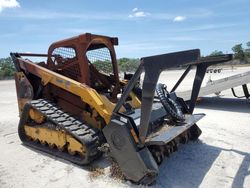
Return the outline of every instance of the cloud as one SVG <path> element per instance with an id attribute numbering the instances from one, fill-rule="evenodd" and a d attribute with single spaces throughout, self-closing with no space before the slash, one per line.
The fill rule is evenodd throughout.
<path id="1" fill-rule="evenodd" d="M 119 58 L 122 57 L 136 57 L 138 58 L 156 54 L 165 53 L 169 51 L 172 51 L 177 48 L 176 44 L 171 44 L 161 43 L 161 40 L 157 41 L 141 41 L 136 40 L 132 41 L 127 41 L 123 43 L 122 40 L 118 47 L 116 50 L 117 55 Z"/>
<path id="2" fill-rule="evenodd" d="M 3 9 L 8 8 L 13 8 L 20 7 L 20 5 L 18 1 L 16 0 L 0 0 L 0 13 Z"/>
<path id="3" fill-rule="evenodd" d="M 19 19 L 42 20 L 58 20 L 65 19 L 69 20 L 73 19 L 86 20 L 108 20 L 106 21 L 112 20 L 127 21 L 136 20 L 140 19 L 145 20 L 145 19 L 149 20 L 173 22 L 173 21 L 176 22 L 181 21 L 179 17 L 183 17 L 184 19 L 190 18 L 188 19 L 200 19 L 206 17 L 211 16 L 212 13 L 204 10 L 203 12 L 197 10 L 196 13 L 188 13 L 190 12 L 181 13 L 187 15 L 187 17 L 182 16 L 176 16 L 176 12 L 175 14 L 171 13 L 153 12 L 147 12 L 138 8 L 134 8 L 130 10 L 130 14 L 129 15 L 119 12 L 91 12 L 93 11 L 83 13 L 77 12 L 71 12 L 53 11 L 41 9 L 36 9 L 21 11 L 13 13 L 7 11 L 2 13 L 0 19 L 6 19 L 4 18 L 13 19 Z M 1 3 L 2 0 L 0 0 Z"/>
<path id="4" fill-rule="evenodd" d="M 173 22 L 180 22 L 185 20 L 187 18 L 183 16 L 176 16 L 173 20 Z"/>
<path id="5" fill-rule="evenodd" d="M 140 12 L 137 12 L 133 15 L 136 17 L 146 17 L 147 15 L 148 14 L 142 11 L 138 11 Z"/>
<path id="6" fill-rule="evenodd" d="M 138 17 L 136 18 L 142 17 L 146 17 L 150 15 L 151 14 L 143 11 L 139 11 L 139 9 L 138 8 L 134 8 L 133 10 L 132 8 L 132 12 L 134 12 L 127 17 L 131 18 Z"/>
<path id="7" fill-rule="evenodd" d="M 131 11 L 135 12 L 138 11 L 138 8 L 135 8 Z"/>
<path id="8" fill-rule="evenodd" d="M 165 38 L 166 41 L 177 41 L 175 42 L 182 41 L 202 41 L 207 40 L 205 38 L 201 38 L 188 36 L 173 36 L 171 37 Z"/>
<path id="9" fill-rule="evenodd" d="M 191 28 L 185 29 L 185 31 L 202 31 L 211 30 L 215 30 L 229 28 L 235 27 L 241 25 L 241 23 L 232 23 L 228 24 L 208 24 L 196 26 L 194 26 Z"/>
<path id="10" fill-rule="evenodd" d="M 69 20 L 71 19 L 90 20 L 129 20 L 127 19 L 125 14 L 115 13 L 113 13 L 105 12 L 101 14 L 97 12 L 77 13 L 68 12 L 68 13 L 57 11 L 52 12 L 52 11 L 37 9 L 39 10 L 30 10 L 19 12 L 14 13 L 16 14 L 12 14 L 7 12 L 2 15 L 1 15 L 0 19 L 6 18 L 19 19 L 41 20 L 52 20 L 65 19 Z"/>

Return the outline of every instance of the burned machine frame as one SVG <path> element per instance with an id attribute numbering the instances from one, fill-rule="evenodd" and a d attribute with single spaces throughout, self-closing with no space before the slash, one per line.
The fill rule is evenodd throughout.
<path id="1" fill-rule="evenodd" d="M 176 150 L 179 143 L 185 143 L 189 140 L 196 140 L 202 132 L 196 124 L 205 114 L 192 114 L 206 70 L 208 66 L 230 60 L 232 55 L 225 55 L 213 57 L 200 58 L 200 49 L 172 53 L 142 58 L 139 67 L 133 76 L 128 80 L 119 81 L 118 71 L 114 45 L 118 45 L 118 39 L 102 36 L 87 34 L 56 42 L 51 45 L 47 54 L 10 53 L 17 70 L 16 77 L 16 84 L 19 107 L 21 117 L 19 127 L 23 128 L 22 119 L 29 115 L 32 124 L 39 125 L 42 123 L 53 123 L 81 144 L 79 145 L 85 147 L 87 152 L 65 158 L 59 150 L 61 145 L 53 149 L 45 148 L 38 142 L 36 148 L 51 154 L 61 157 L 78 164 L 88 164 L 98 157 L 107 142 L 109 146 L 110 155 L 116 160 L 124 175 L 128 179 L 138 183 L 149 184 L 155 180 L 158 173 L 158 166 L 165 156 Z M 108 48 L 113 67 L 114 76 L 98 74 L 97 70 L 92 70 L 87 57 L 87 51 L 97 49 L 104 46 Z M 167 91 L 165 86 L 157 83 L 159 76 L 163 70 L 181 66 L 188 66 L 171 91 Z M 176 96 L 175 91 L 194 65 L 196 70 L 191 96 L 191 100 L 186 103 L 182 98 Z M 60 54 L 53 53 L 55 49 L 62 48 L 75 49 L 76 56 L 61 58 Z M 34 56 L 47 57 L 47 65 L 45 62 L 35 63 L 20 56 Z M 34 137 L 33 141 L 28 139 L 30 135 L 22 131 L 19 135 L 24 143 L 36 141 L 37 135 L 30 134 Z M 142 88 L 138 87 L 138 80 L 143 72 L 145 72 Z M 39 112 L 36 118 L 37 113 L 28 113 L 25 106 L 35 109 Z M 104 88 L 92 83 L 95 80 L 99 81 Z M 67 142 L 63 142 L 62 147 L 67 146 Z M 59 117 L 53 120 L 50 115 Z M 49 132 L 51 127 L 45 124 Z M 47 112 L 43 109 L 54 109 Z M 73 154 L 66 151 L 67 156 Z M 34 127 L 27 125 L 28 129 Z M 77 157 L 78 162 L 72 158 Z M 118 92 L 122 97 L 117 97 Z M 74 151 L 78 152 L 78 146 Z M 155 96 L 155 90 L 158 96 Z M 58 108 L 63 110 L 54 110 Z M 70 122 L 66 117 L 70 118 Z"/>

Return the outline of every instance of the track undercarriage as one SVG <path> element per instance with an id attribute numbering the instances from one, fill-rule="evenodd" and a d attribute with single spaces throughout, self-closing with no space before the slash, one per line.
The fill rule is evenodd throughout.
<path id="1" fill-rule="evenodd" d="M 95 159 L 100 156 L 101 152 L 97 149 L 100 145 L 102 141 L 101 140 L 100 131 L 94 129 L 86 125 L 80 121 L 71 116 L 64 112 L 59 108 L 47 101 L 42 99 L 38 100 L 34 100 L 26 104 L 23 111 L 20 121 L 18 129 L 19 136 L 23 142 L 25 144 L 37 149 L 65 159 L 77 164 L 81 165 L 89 163 Z"/>

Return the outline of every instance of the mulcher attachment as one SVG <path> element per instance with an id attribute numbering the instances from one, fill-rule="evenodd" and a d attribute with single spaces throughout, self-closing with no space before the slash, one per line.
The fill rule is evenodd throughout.
<path id="1" fill-rule="evenodd" d="M 103 129 L 103 132 L 108 143 L 110 147 L 112 157 L 117 161 L 122 171 L 126 178 L 135 182 L 142 184 L 150 184 L 154 182 L 159 172 L 158 165 L 162 162 L 165 157 L 169 157 L 169 155 L 177 150 L 180 144 L 184 144 L 191 140 L 196 140 L 202 132 L 195 123 L 205 115 L 203 114 L 189 115 L 182 123 L 177 123 L 176 125 L 172 126 L 165 124 L 161 126 L 158 130 L 149 134 L 143 147 L 136 143 L 131 132 L 133 126 L 133 121 L 131 118 L 119 117 L 115 117 L 111 120 L 110 124 Z"/>
<path id="2" fill-rule="evenodd" d="M 183 99 L 177 97 L 174 92 L 168 92 L 164 84 L 157 84 L 160 73 L 164 70 L 171 67 L 175 67 L 192 62 L 196 62 L 199 58 L 199 50 L 186 51 L 149 57 L 142 58 L 140 66 L 130 81 L 115 108 L 110 123 L 103 130 L 104 135 L 110 147 L 111 155 L 118 163 L 125 177 L 131 181 L 143 184 L 150 184 L 154 182 L 159 172 L 158 166 L 166 156 L 168 157 L 172 152 L 176 151 L 179 145 L 186 143 L 190 140 L 196 140 L 202 132 L 196 124 L 205 114 L 196 114 L 192 115 L 193 107 L 197 97 L 197 92 L 193 92 L 193 99 L 188 106 Z M 126 103 L 126 99 L 134 87 L 136 82 L 144 70 L 145 74 L 142 87 L 141 109 L 135 109 L 121 113 L 120 108 Z M 194 79 L 194 86 L 198 88 L 201 83 L 199 79 Z M 155 90 L 157 94 L 155 97 Z"/>
<path id="3" fill-rule="evenodd" d="M 118 119 L 113 119 L 108 126 L 105 127 L 103 131 L 111 150 L 112 157 L 117 161 L 122 171 L 127 179 L 144 184 L 150 184 L 154 180 L 158 173 L 158 166 L 150 152 L 147 146 L 139 150 L 134 140 L 128 127 L 131 126 L 130 121 L 126 123 Z"/>

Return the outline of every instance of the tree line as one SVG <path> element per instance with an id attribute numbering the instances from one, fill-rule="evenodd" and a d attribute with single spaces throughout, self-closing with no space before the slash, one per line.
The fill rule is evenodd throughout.
<path id="1" fill-rule="evenodd" d="M 241 61 L 242 64 L 249 63 L 250 63 L 250 42 L 247 42 L 244 47 L 242 43 L 240 44 L 236 44 L 236 45 L 232 47 L 233 55 L 234 60 L 238 60 Z M 221 51 L 216 50 L 212 52 L 209 56 L 219 55 L 223 55 L 224 53 Z"/>
<path id="2" fill-rule="evenodd" d="M 9 79 L 13 78 L 15 72 L 15 68 L 11 58 L 9 57 L 7 58 L 1 58 L 0 61 L 0 80 L 5 79 Z M 121 72 L 134 72 L 137 68 L 139 66 L 140 60 L 135 58 L 121 58 L 117 60 L 120 73 Z M 112 66 L 111 62 L 107 61 L 98 61 L 94 62 L 94 64 L 97 69 L 103 71 L 101 72 L 109 73 L 113 72 L 112 70 Z"/>
<path id="3" fill-rule="evenodd" d="M 232 47 L 233 55 L 234 60 L 238 60 L 236 64 L 245 64 L 250 63 L 250 42 L 247 42 L 245 45 L 241 44 L 236 44 L 236 45 Z M 0 58 L 0 79 L 8 79 L 13 78 L 13 76 L 15 72 L 15 68 L 10 57 L 6 57 L 8 58 Z M 140 60 L 137 58 L 128 58 L 124 57 L 117 60 L 118 62 L 119 71 L 122 72 L 134 72 L 137 68 L 139 66 Z M 94 64 L 98 70 L 102 70 L 104 72 L 108 73 L 112 72 L 112 66 L 110 62 L 106 61 L 95 61 Z M 215 50 L 209 56 L 221 55 L 225 54 L 221 51 Z"/>
<path id="4" fill-rule="evenodd" d="M 9 79 L 13 78 L 13 76 L 15 72 L 15 68 L 10 57 L 6 58 L 0 58 L 0 79 Z"/>

